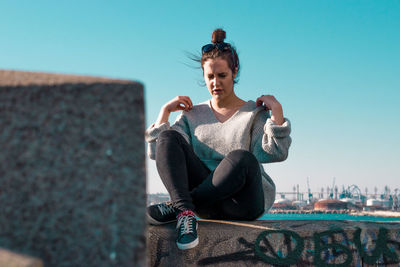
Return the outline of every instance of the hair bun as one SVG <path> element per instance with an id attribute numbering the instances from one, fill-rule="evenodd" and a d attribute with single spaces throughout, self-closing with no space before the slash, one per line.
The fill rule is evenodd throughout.
<path id="1" fill-rule="evenodd" d="M 226 32 L 223 30 L 219 28 L 219 29 L 214 30 L 214 32 L 212 34 L 212 43 L 216 44 L 217 43 L 223 43 L 225 38 L 226 38 Z"/>

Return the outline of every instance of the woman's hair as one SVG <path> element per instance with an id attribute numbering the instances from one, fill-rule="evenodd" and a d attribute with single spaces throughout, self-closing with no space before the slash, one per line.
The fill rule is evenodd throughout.
<path id="1" fill-rule="evenodd" d="M 239 71 L 240 69 L 239 59 L 237 53 L 235 49 L 232 45 L 228 43 L 224 43 L 226 36 L 226 32 L 219 28 L 214 30 L 212 34 L 212 42 L 214 45 L 213 49 L 209 51 L 202 51 L 202 55 L 200 60 L 201 66 L 204 72 L 204 64 L 207 60 L 211 59 L 215 59 L 220 57 L 227 61 L 229 67 L 233 73 L 237 72 L 236 76 L 234 80 L 234 84 L 238 82 Z M 223 47 L 227 49 L 221 49 L 218 47 Z M 223 44 L 222 46 L 217 44 Z"/>

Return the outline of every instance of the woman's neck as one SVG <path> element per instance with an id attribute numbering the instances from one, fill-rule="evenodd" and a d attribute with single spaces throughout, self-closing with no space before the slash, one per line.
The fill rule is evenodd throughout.
<path id="1" fill-rule="evenodd" d="M 221 100 L 220 100 L 213 98 L 211 100 L 212 107 L 217 110 L 220 109 L 234 109 L 244 104 L 246 102 L 235 95 L 231 95 L 233 96 L 227 99 Z"/>
<path id="2" fill-rule="evenodd" d="M 233 116 L 237 110 L 239 110 L 246 102 L 237 97 L 234 98 L 236 99 L 231 99 L 231 101 L 227 101 L 221 102 L 223 101 L 217 101 L 213 98 L 210 102 L 211 108 L 217 120 L 221 123 L 223 123 Z"/>

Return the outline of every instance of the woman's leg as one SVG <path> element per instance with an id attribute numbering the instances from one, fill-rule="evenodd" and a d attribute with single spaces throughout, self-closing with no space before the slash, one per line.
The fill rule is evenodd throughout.
<path id="1" fill-rule="evenodd" d="M 210 170 L 204 164 L 195 154 L 192 148 L 178 132 L 173 130 L 170 130 L 161 132 L 157 141 L 156 162 L 157 168 L 161 178 L 169 193 L 177 214 L 177 230 L 178 234 L 176 242 L 179 249 L 189 249 L 195 247 L 199 242 L 197 231 L 198 224 L 193 211 L 195 208 L 190 193 L 191 188 L 196 186 L 209 176 Z"/>
<path id="2" fill-rule="evenodd" d="M 187 210 L 194 210 L 195 208 L 190 194 L 190 190 L 199 184 L 210 175 L 210 171 L 200 159 L 195 154 L 192 148 L 183 137 L 183 136 L 174 130 L 168 130 L 161 132 L 157 140 L 156 155 L 156 165 L 160 176 L 166 188 L 169 193 L 175 209 L 182 211 Z"/>
<path id="3" fill-rule="evenodd" d="M 259 164 L 256 158 L 251 152 L 244 150 L 236 150 L 229 153 L 221 162 L 212 174 L 198 186 L 192 190 L 191 194 L 196 207 L 201 208 L 217 207 L 218 215 L 214 216 L 224 219 L 253 220 L 263 214 L 264 210 L 264 195 L 262 187 L 262 180 Z"/>

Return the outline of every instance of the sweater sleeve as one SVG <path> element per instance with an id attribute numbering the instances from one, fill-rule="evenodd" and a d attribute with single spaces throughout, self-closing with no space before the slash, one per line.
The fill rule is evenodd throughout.
<path id="1" fill-rule="evenodd" d="M 265 112 L 259 112 L 256 117 L 254 121 L 253 129 L 251 135 L 251 139 L 250 150 L 256 157 L 260 163 L 266 163 L 284 161 L 288 156 L 288 151 L 291 144 L 291 136 L 290 138 L 291 126 L 290 122 L 286 117 L 283 125 L 278 125 L 273 122 L 268 116 Z"/>
<path id="2" fill-rule="evenodd" d="M 155 160 L 156 150 L 156 144 L 158 136 L 162 131 L 171 129 L 174 130 L 178 131 L 186 140 L 190 145 L 191 143 L 189 129 L 186 117 L 182 112 L 178 117 L 174 124 L 170 126 L 169 122 L 164 123 L 157 127 L 156 128 L 154 123 L 145 131 L 145 140 L 148 144 L 148 151 L 147 151 L 149 158 Z"/>

